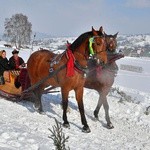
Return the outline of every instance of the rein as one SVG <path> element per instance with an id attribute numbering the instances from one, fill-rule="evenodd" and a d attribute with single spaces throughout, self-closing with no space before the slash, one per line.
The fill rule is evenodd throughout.
<path id="1" fill-rule="evenodd" d="M 66 67 L 66 65 L 64 65 L 60 66 L 57 70 L 53 70 L 55 71 L 49 73 L 49 75 L 45 77 L 38 82 L 33 85 L 27 89 L 23 91 L 23 93 L 28 92 L 35 89 L 36 88 L 47 80 L 55 75 L 60 71 Z"/>

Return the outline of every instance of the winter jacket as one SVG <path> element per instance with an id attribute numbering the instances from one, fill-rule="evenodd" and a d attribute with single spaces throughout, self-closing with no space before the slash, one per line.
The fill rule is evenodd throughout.
<path id="1" fill-rule="evenodd" d="M 9 59 L 9 64 L 11 69 L 14 70 L 19 70 L 18 66 L 19 68 L 19 66 L 24 64 L 24 60 L 20 57 L 18 57 L 18 61 L 15 60 L 13 56 Z"/>
<path id="2" fill-rule="evenodd" d="M 8 59 L 6 58 L 2 58 L 0 55 L 0 76 L 3 76 L 4 71 L 9 70 L 10 70 L 10 67 L 8 63 Z"/>

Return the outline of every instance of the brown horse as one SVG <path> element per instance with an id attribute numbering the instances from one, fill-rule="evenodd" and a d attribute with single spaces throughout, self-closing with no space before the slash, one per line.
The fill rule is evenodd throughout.
<path id="1" fill-rule="evenodd" d="M 36 84 L 40 81 L 42 81 L 45 77 L 49 76 L 45 82 L 45 80 L 39 84 L 38 85 L 33 91 L 34 95 L 35 104 L 34 105 L 37 110 L 37 111 L 42 112 L 41 96 L 45 87 L 49 86 L 49 85 L 57 87 L 61 87 L 62 100 L 63 110 L 63 119 L 64 123 L 62 124 L 66 127 L 69 127 L 69 123 L 67 118 L 67 114 L 68 100 L 69 91 L 74 90 L 80 113 L 81 117 L 81 121 L 83 125 L 83 132 L 90 132 L 90 129 L 87 123 L 86 118 L 84 113 L 83 96 L 83 87 L 85 82 L 84 73 L 82 72 L 86 72 L 87 68 L 88 68 L 87 64 L 90 54 L 92 54 L 91 59 L 97 60 L 97 63 L 106 64 L 107 60 L 107 58 L 105 38 L 101 32 L 101 36 L 99 36 L 97 31 L 92 27 L 92 31 L 91 32 L 87 32 L 79 36 L 69 47 L 64 53 L 60 54 L 54 54 L 53 52 L 46 50 L 40 50 L 33 53 L 30 57 L 27 63 L 27 68 L 30 80 L 31 80 L 31 86 L 37 85 Z"/>
<path id="2" fill-rule="evenodd" d="M 91 70 L 87 76 L 86 81 L 84 87 L 96 90 L 99 94 L 99 100 L 96 108 L 94 112 L 94 116 L 98 119 L 98 114 L 101 106 L 103 105 L 105 112 L 105 117 L 107 122 L 107 126 L 109 129 L 114 128 L 110 120 L 109 113 L 109 106 L 107 100 L 107 96 L 114 82 L 114 79 L 116 75 L 118 68 L 115 62 L 115 60 L 119 59 L 120 58 L 124 56 L 122 54 L 118 54 L 114 51 L 116 51 L 117 44 L 117 40 L 116 40 L 118 32 L 114 35 L 109 35 L 105 34 L 107 48 L 108 62 L 103 69 L 100 67 L 94 64 L 93 60 L 90 62 Z M 102 30 L 102 28 L 99 29 Z"/>

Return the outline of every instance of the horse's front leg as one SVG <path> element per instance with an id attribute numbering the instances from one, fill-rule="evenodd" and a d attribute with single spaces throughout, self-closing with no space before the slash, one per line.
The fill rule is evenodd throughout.
<path id="1" fill-rule="evenodd" d="M 66 127 L 70 127 L 69 123 L 67 119 L 67 113 L 68 103 L 68 99 L 69 91 L 66 91 L 66 90 L 62 88 L 61 90 L 62 96 L 62 100 L 63 114 L 63 122 L 64 120 L 63 126 Z"/>
<path id="2" fill-rule="evenodd" d="M 99 99 L 96 107 L 94 111 L 94 115 L 97 120 L 98 120 L 98 114 L 100 109 L 102 105 L 102 101 L 100 96 L 100 92 L 98 92 L 99 94 Z"/>
<path id="3" fill-rule="evenodd" d="M 82 124 L 84 125 L 82 129 L 83 132 L 88 133 L 91 131 L 87 123 L 84 111 L 83 98 L 83 87 L 81 87 L 76 89 L 75 90 L 76 100 L 77 100 L 79 111 L 80 111 L 81 119 Z"/>

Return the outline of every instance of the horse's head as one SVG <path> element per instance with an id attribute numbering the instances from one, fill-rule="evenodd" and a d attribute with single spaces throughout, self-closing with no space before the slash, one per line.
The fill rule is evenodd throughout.
<path id="1" fill-rule="evenodd" d="M 106 46 L 105 37 L 103 33 L 101 32 L 100 34 L 100 31 L 96 31 L 92 26 L 92 35 L 89 39 L 89 51 L 91 59 L 95 59 L 98 65 L 99 64 L 105 64 L 107 63 L 107 59 Z"/>
<path id="2" fill-rule="evenodd" d="M 119 59 L 123 57 L 124 57 L 124 55 L 116 52 L 117 44 L 117 39 L 118 31 L 116 34 L 112 35 L 108 35 L 103 31 L 103 27 L 101 25 L 100 29 L 100 33 L 99 34 L 103 33 L 105 35 L 107 51 L 107 59 L 109 64 L 113 62 L 115 62 L 115 60 Z"/>
<path id="3" fill-rule="evenodd" d="M 102 25 L 99 30 L 100 32 L 99 31 L 100 36 L 102 32 L 103 33 L 105 37 L 106 43 L 106 48 L 108 52 L 115 52 L 117 47 L 117 39 L 118 31 L 116 34 L 112 35 L 107 35 L 104 31 Z"/>
<path id="4" fill-rule="evenodd" d="M 117 38 L 116 40 L 118 32 L 117 33 L 113 35 L 109 35 L 105 34 L 106 39 L 106 43 L 107 49 L 109 52 L 115 52 L 117 47 Z"/>
<path id="5" fill-rule="evenodd" d="M 73 53 L 79 54 L 83 56 L 86 60 L 87 62 L 90 58 L 90 60 L 94 61 L 98 64 L 105 64 L 107 63 L 107 59 L 106 44 L 105 37 L 103 33 L 99 34 L 100 31 L 96 31 L 92 26 L 92 31 L 87 32 L 82 34 L 70 45 L 70 49 L 71 49 Z"/>

